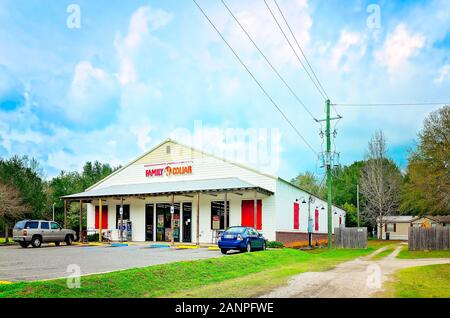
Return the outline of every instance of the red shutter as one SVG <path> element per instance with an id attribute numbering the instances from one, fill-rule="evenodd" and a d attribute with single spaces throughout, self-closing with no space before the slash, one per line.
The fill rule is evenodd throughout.
<path id="1" fill-rule="evenodd" d="M 241 219 L 241 225 L 243 226 L 254 227 L 254 200 L 242 200 Z M 262 202 L 261 200 L 257 200 L 257 219 L 256 221 L 257 229 L 260 230 L 262 229 Z"/>
<path id="2" fill-rule="evenodd" d="M 102 206 L 102 229 L 108 229 L 108 207 L 106 206 Z M 95 208 L 95 229 L 99 229 L 99 208 L 97 205 Z"/>
<path id="3" fill-rule="evenodd" d="M 299 203 L 295 202 L 294 205 L 294 229 L 297 230 L 299 229 Z"/>
<path id="4" fill-rule="evenodd" d="M 319 211 L 316 207 L 315 214 L 315 231 L 319 231 Z"/>
<path id="5" fill-rule="evenodd" d="M 257 200 L 257 230 L 262 230 L 262 200 Z"/>
<path id="6" fill-rule="evenodd" d="M 339 217 L 339 225 L 341 225 L 342 221 L 342 219 L 340 215 Z"/>

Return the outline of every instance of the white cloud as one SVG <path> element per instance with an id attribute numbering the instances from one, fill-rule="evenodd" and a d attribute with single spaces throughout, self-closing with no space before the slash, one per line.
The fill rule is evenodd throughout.
<path id="1" fill-rule="evenodd" d="M 405 24 L 401 23 L 394 29 L 394 31 L 388 34 L 384 44 L 383 48 L 375 53 L 375 57 L 380 65 L 387 67 L 388 71 L 391 75 L 401 71 L 404 71 L 407 66 L 410 59 L 418 55 L 420 50 L 425 46 L 425 37 L 419 33 L 413 34 L 409 32 Z"/>
<path id="2" fill-rule="evenodd" d="M 144 152 L 148 150 L 148 146 L 151 141 L 150 133 L 152 129 L 151 130 L 151 126 L 147 123 L 144 123 L 144 124 L 132 126 L 130 130 L 136 137 L 138 146 L 142 152 Z"/>
<path id="3" fill-rule="evenodd" d="M 225 77 L 221 79 L 220 84 L 220 88 L 222 93 L 226 96 L 230 97 L 235 95 L 239 92 L 240 88 L 240 81 L 239 77 Z"/>
<path id="4" fill-rule="evenodd" d="M 90 116 L 100 113 L 111 107 L 111 105 L 118 96 L 118 92 L 116 82 L 108 73 L 101 69 L 93 67 L 89 61 L 80 61 L 75 67 L 74 74 L 68 95 L 68 104 L 61 103 L 61 106 L 71 119 L 78 120 L 88 120 Z"/>
<path id="5" fill-rule="evenodd" d="M 366 49 L 366 39 L 364 35 L 360 33 L 350 31 L 343 29 L 340 33 L 340 37 L 331 52 L 331 57 L 330 62 L 332 66 L 335 70 L 339 70 L 343 72 L 347 72 L 351 71 L 350 63 L 356 63 L 361 58 L 365 55 Z"/>
<path id="6" fill-rule="evenodd" d="M 286 40 L 276 24 L 273 18 L 262 1 L 228 1 L 227 4 L 248 33 L 268 58 L 278 67 L 288 65 L 298 67 L 298 62 Z M 252 68 L 258 68 L 261 66 L 265 66 L 265 62 L 259 63 L 262 58 L 256 50 L 240 27 L 224 7 L 220 3 L 219 7 L 208 8 L 208 13 L 216 26 L 222 33 L 231 45 Z M 308 5 L 308 1 L 279 1 L 279 5 L 304 51 L 308 51 L 308 47 L 310 40 L 310 33 L 313 22 Z M 204 38 L 207 50 L 210 50 L 209 44 L 214 43 L 220 43 L 224 50 L 229 50 L 223 46 L 220 39 L 208 23 L 204 23 L 207 32 Z M 272 11 L 279 21 L 282 27 L 286 28 L 281 16 L 273 2 L 267 1 Z M 228 63 L 223 63 L 219 56 L 212 54 L 215 64 L 228 66 Z M 288 30 L 284 30 L 291 42 L 295 43 Z"/>
<path id="7" fill-rule="evenodd" d="M 439 74 L 437 78 L 435 78 L 434 82 L 439 85 L 446 81 L 450 79 L 450 64 L 448 64 L 443 66 L 438 70 Z"/>
<path id="8" fill-rule="evenodd" d="M 10 153 L 14 152 L 13 146 L 19 143 L 22 144 L 26 144 L 31 145 L 40 143 L 44 141 L 46 136 L 36 131 L 33 131 L 29 129 L 19 131 L 19 130 L 15 129 L 11 129 L 5 133 L 2 132 L 1 145 Z"/>
<path id="9" fill-rule="evenodd" d="M 151 36 L 151 31 L 155 31 L 168 24 L 172 19 L 172 15 L 160 9 L 153 9 L 148 6 L 143 6 L 133 13 L 130 21 L 127 35 L 123 39 L 119 37 L 116 38 L 116 47 L 120 60 L 119 72 L 117 76 L 121 84 L 123 85 L 137 81 L 137 74 L 134 61 L 135 55 L 139 50 L 144 40 Z"/>

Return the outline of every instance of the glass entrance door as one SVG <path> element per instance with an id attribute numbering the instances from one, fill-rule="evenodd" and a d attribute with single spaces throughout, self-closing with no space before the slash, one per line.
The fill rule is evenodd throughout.
<path id="1" fill-rule="evenodd" d="M 192 242 L 191 230 L 192 220 L 192 203 L 190 202 L 185 202 L 187 203 L 183 203 L 183 242 Z"/>
<path id="2" fill-rule="evenodd" d="M 170 242 L 173 233 L 174 241 L 179 243 L 180 208 L 180 203 L 174 203 L 174 230 L 172 234 L 171 225 L 171 215 L 170 211 L 171 203 L 157 203 L 156 206 L 156 237 L 157 241 L 161 241 Z"/>

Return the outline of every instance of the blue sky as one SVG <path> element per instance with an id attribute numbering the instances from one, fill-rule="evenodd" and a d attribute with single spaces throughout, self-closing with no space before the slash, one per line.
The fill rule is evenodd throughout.
<path id="1" fill-rule="evenodd" d="M 288 125 L 255 84 L 190 0 L 142 1 L 63 1 L 1 0 L 0 8 L 0 156 L 29 155 L 40 161 L 48 178 L 63 170 L 78 170 L 84 162 L 97 160 L 115 165 L 124 164 L 169 137 L 198 146 L 194 141 L 202 135 L 202 148 L 218 153 L 234 149 L 234 157 L 288 179 L 305 170 L 321 173 L 317 158 Z M 278 1 L 331 100 L 336 103 L 386 103 L 448 101 L 450 89 L 450 2 L 445 0 L 427 1 L 332 1 L 280 0 Z M 363 159 L 369 137 L 378 129 L 384 130 L 389 146 L 389 154 L 403 167 L 425 116 L 438 107 L 338 107 L 344 118 L 337 123 L 336 151 L 340 152 L 341 163 L 346 164 Z M 228 4 L 254 39 L 313 114 L 319 118 L 324 117 L 324 102 L 293 54 L 262 1 L 245 1 L 227 0 Z M 321 150 L 320 128 L 285 88 L 232 19 L 219 0 L 197 0 L 285 113 L 317 152 Z M 242 132 L 255 132 L 261 147 L 268 145 L 270 165 L 258 155 L 239 156 L 246 143 L 226 135 L 238 135 Z M 77 4 L 80 9 L 80 28 L 67 28 L 67 6 Z M 372 12 L 367 8 L 375 4 L 380 11 L 379 24 L 366 23 Z M 274 10 L 274 3 L 267 0 Z"/>

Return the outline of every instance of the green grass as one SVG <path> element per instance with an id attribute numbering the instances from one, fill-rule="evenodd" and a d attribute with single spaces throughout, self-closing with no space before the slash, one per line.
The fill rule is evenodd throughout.
<path id="1" fill-rule="evenodd" d="M 403 259 L 409 259 L 428 258 L 450 258 L 450 250 L 430 251 L 408 251 L 408 247 L 404 246 L 400 252 L 397 257 Z"/>
<path id="2" fill-rule="evenodd" d="M 377 254 L 372 257 L 372 260 L 379 260 L 385 257 L 386 257 L 392 253 L 395 249 L 395 245 L 388 245 L 386 249 L 383 251 Z"/>
<path id="3" fill-rule="evenodd" d="M 203 260 L 172 263 L 147 267 L 81 277 L 81 288 L 73 289 L 67 288 L 65 279 L 36 282 L 24 282 L 5 285 L 0 285 L 0 297 L 169 297 L 181 296 L 216 297 L 230 297 L 255 296 L 275 286 L 286 282 L 289 276 L 308 271 L 319 271 L 328 269 L 341 262 L 372 253 L 376 248 L 370 247 L 364 250 L 334 250 L 330 252 L 326 249 L 322 249 L 308 252 L 291 249 L 270 250 L 261 252 L 247 253 Z M 234 286 L 239 287 L 231 290 L 221 288 Z M 237 295 L 235 290 L 241 290 L 241 294 Z"/>
<path id="4" fill-rule="evenodd" d="M 396 273 L 394 282 L 388 283 L 387 286 L 387 291 L 385 296 L 389 296 L 399 298 L 450 298 L 450 264 L 445 264 L 443 265 L 435 265 L 415 267 L 408 268 L 401 270 Z"/>
<path id="5" fill-rule="evenodd" d="M 0 237 L 0 244 L 4 244 L 5 243 L 5 239 L 4 237 Z M 9 237 L 9 241 L 8 244 L 12 244 L 15 242 L 13 242 L 11 237 Z"/>

